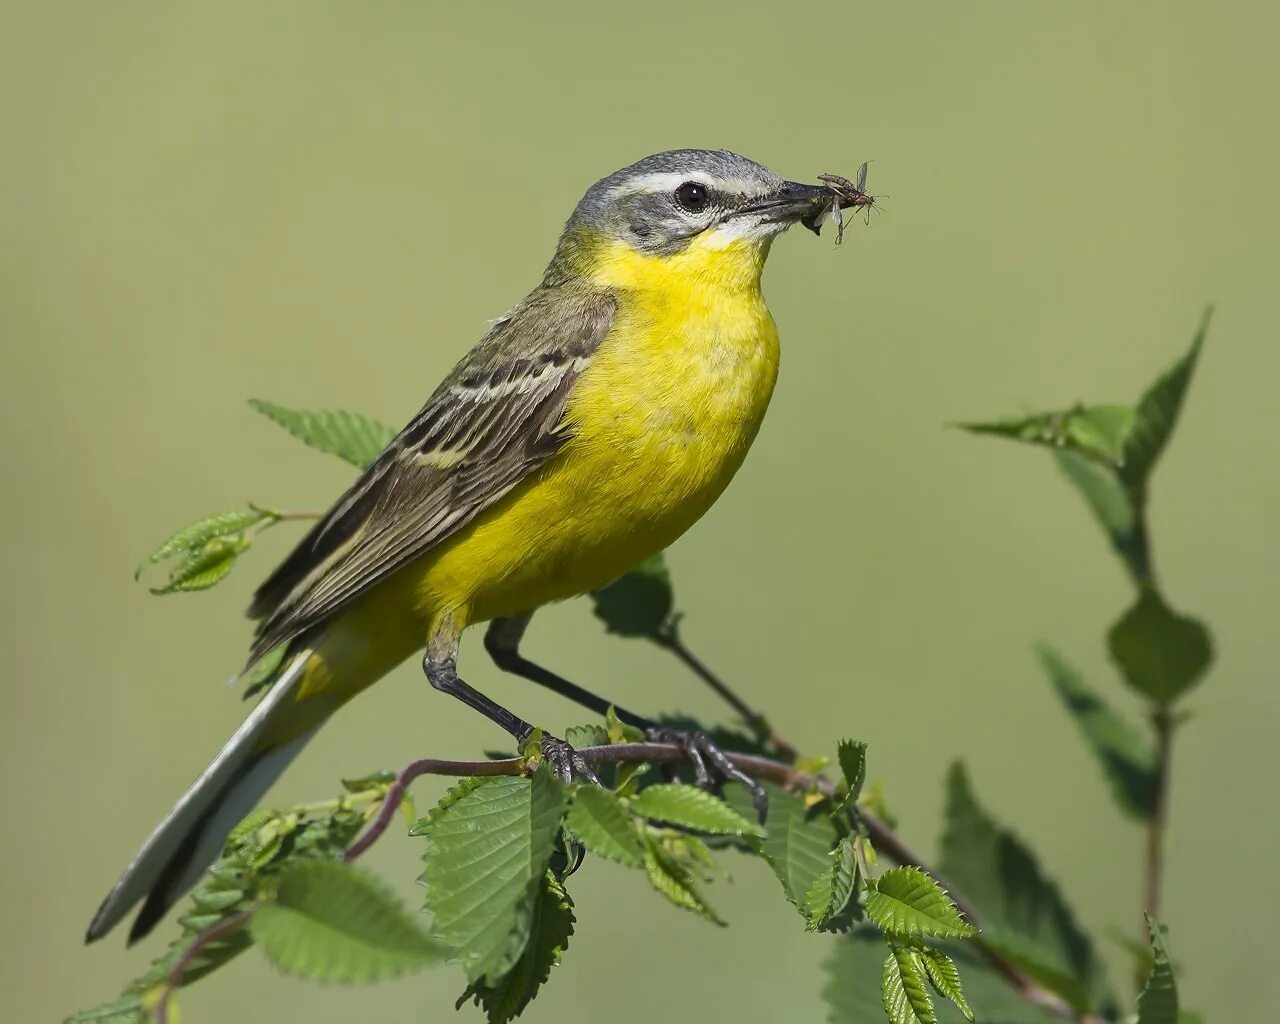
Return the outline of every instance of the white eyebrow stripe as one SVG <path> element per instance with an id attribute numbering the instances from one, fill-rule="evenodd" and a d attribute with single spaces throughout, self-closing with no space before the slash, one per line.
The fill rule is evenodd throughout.
<path id="1" fill-rule="evenodd" d="M 663 192 L 672 191 L 681 184 L 688 181 L 695 181 L 713 188 L 718 187 L 719 183 L 705 172 L 692 171 L 687 173 L 667 172 L 656 172 L 627 180 L 614 187 L 609 193 L 611 197 L 616 197 L 645 192 Z"/>
<path id="2" fill-rule="evenodd" d="M 683 172 L 656 172 L 631 179 L 618 184 L 609 193 L 609 199 L 642 193 L 658 193 L 671 192 L 684 182 L 695 181 L 720 192 L 746 196 L 762 195 L 760 182 L 742 178 L 718 179 L 702 171 Z"/>

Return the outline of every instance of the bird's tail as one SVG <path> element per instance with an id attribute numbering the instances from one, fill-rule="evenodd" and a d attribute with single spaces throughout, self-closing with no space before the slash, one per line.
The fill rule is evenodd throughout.
<path id="1" fill-rule="evenodd" d="M 128 935 L 131 943 L 147 934 L 175 901 L 197 881 L 203 871 L 216 859 L 231 828 L 249 812 L 317 730 L 319 722 L 282 742 L 273 741 L 283 717 L 292 709 L 312 651 L 306 648 L 290 656 L 276 681 L 239 728 L 151 834 L 95 914 L 85 937 L 90 942 L 106 934 L 145 896 L 145 901 Z"/>

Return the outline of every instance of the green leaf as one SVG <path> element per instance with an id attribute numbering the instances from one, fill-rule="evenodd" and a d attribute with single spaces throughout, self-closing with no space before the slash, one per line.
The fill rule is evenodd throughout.
<path id="1" fill-rule="evenodd" d="M 931 997 L 925 987 L 924 968 L 919 953 L 910 947 L 894 946 L 883 964 L 881 986 L 883 1008 L 891 1024 L 938 1024 Z"/>
<path id="2" fill-rule="evenodd" d="M 1138 517 L 1132 499 L 1115 468 L 1100 464 L 1074 452 L 1060 450 L 1053 453 L 1058 466 L 1064 475 L 1083 497 L 1110 540 L 1112 547 L 1125 563 L 1134 581 L 1143 582 L 1150 578 L 1151 570 L 1147 545 L 1138 527 Z"/>
<path id="3" fill-rule="evenodd" d="M 866 755 L 867 745 L 861 741 L 840 740 L 837 746 L 838 760 L 845 780 L 846 792 L 836 804 L 835 813 L 841 812 L 847 805 L 856 803 L 864 785 L 866 772 Z"/>
<path id="4" fill-rule="evenodd" d="M 569 727 L 564 734 L 564 739 L 568 744 L 576 749 L 607 745 L 611 742 L 608 731 L 604 726 L 597 724 L 587 724 L 589 725 Z"/>
<path id="5" fill-rule="evenodd" d="M 828 814 L 823 812 L 821 807 L 807 808 L 801 796 L 766 781 L 769 808 L 765 836 L 760 843 L 760 851 L 780 881 L 786 898 L 803 913 L 805 900 L 816 879 L 830 868 L 829 853 L 837 840 L 838 833 Z M 735 783 L 724 787 L 725 800 L 743 815 L 753 813 L 749 793 L 739 784 Z"/>
<path id="6" fill-rule="evenodd" d="M 533 907 L 529 940 L 520 958 L 509 972 L 491 983 L 484 981 L 474 982 L 464 993 L 458 1005 L 472 997 L 484 1008 L 489 1024 L 507 1024 L 521 1014 L 548 979 L 551 969 L 559 964 L 574 929 L 573 902 L 561 884 L 548 872 Z"/>
<path id="7" fill-rule="evenodd" d="M 1153 966 L 1144 988 L 1138 999 L 1138 1024 L 1179 1024 L 1179 1003 L 1174 973 L 1165 945 L 1167 928 L 1147 915 L 1146 920 L 1151 940 L 1153 956 Z"/>
<path id="8" fill-rule="evenodd" d="M 326 812 L 291 811 L 285 813 L 257 811 L 232 829 L 221 857 L 211 867 L 193 892 L 190 910 L 178 919 L 182 934 L 125 991 L 123 998 L 70 1019 L 121 1024 L 147 1018 L 129 1014 L 142 1013 L 200 933 L 244 911 L 258 898 L 259 891 L 291 864 L 307 858 L 338 859 L 364 824 L 362 813 L 336 806 Z M 249 931 L 241 927 L 205 944 L 187 963 L 178 985 L 186 986 L 229 962 L 253 944 Z"/>
<path id="9" fill-rule="evenodd" d="M 611 744 L 634 743 L 644 742 L 647 738 L 643 729 L 623 722 L 618 716 L 615 708 L 611 704 L 606 713 L 606 721 L 608 740 Z"/>
<path id="10" fill-rule="evenodd" d="M 1034 942 L 1079 981 L 1098 1004 L 1107 1005 L 1112 1001 L 1101 965 L 1092 944 L 1059 890 L 1045 875 L 1033 853 L 1015 836 L 1000 826 L 976 800 L 963 765 L 955 763 L 948 776 L 945 829 L 941 844 L 940 873 L 984 913 L 985 927 L 1016 933 Z"/>
<path id="11" fill-rule="evenodd" d="M 710 794 L 693 786 L 681 784 L 655 784 L 646 788 L 630 801 L 632 810 L 644 817 L 711 834 L 746 836 L 762 836 L 765 830 L 738 813 L 721 800 Z"/>
<path id="12" fill-rule="evenodd" d="M 657 635 L 671 615 L 674 599 L 670 578 L 663 554 L 659 553 L 646 560 L 617 580 L 591 593 L 595 615 L 604 622 L 608 632 L 627 637 L 652 637 Z"/>
<path id="13" fill-rule="evenodd" d="M 567 802 L 565 790 L 544 764 L 530 778 L 494 777 L 462 794 L 428 821 L 424 878 L 427 888 L 426 905 L 434 917 L 434 932 L 456 950 L 470 981 L 485 978 L 489 984 L 509 971 L 523 953 L 530 931 L 534 904 L 553 851 Z"/>
<path id="14" fill-rule="evenodd" d="M 216 538 L 205 543 L 203 547 L 190 552 L 171 570 L 169 580 L 164 586 L 150 588 L 152 594 L 161 595 L 178 592 L 191 592 L 209 589 L 223 579 L 232 569 L 236 560 L 248 547 L 250 543 L 248 536 Z"/>
<path id="15" fill-rule="evenodd" d="M 709 905 L 701 893 L 694 875 L 695 864 L 687 857 L 679 857 L 671 849 L 664 847 L 658 837 L 649 832 L 644 839 L 644 866 L 653 887 L 675 905 L 691 911 L 718 925 L 726 924 Z"/>
<path id="16" fill-rule="evenodd" d="M 250 399 L 249 404 L 257 411 L 283 427 L 292 435 L 317 450 L 334 455 L 362 469 L 372 464 L 395 435 L 395 431 L 377 420 L 343 410 L 325 411 L 292 410 L 261 399 Z"/>
<path id="17" fill-rule="evenodd" d="M 1086 1013 L 1091 1009 L 1092 999 L 1083 984 L 1060 963 L 1054 953 L 1041 947 L 1037 942 L 1018 933 L 996 928 L 986 928 L 983 933 L 983 943 L 1045 988 L 1060 996 L 1079 1013 Z"/>
<path id="18" fill-rule="evenodd" d="M 429 834 L 436 821 L 457 802 L 476 789 L 491 782 L 493 778 L 482 776 L 465 777 L 449 788 L 433 808 L 425 815 L 416 820 L 408 833 L 412 837 L 425 836 Z M 425 877 L 418 879 L 425 884 Z"/>
<path id="19" fill-rule="evenodd" d="M 827 1006 L 827 1024 L 871 1024 L 885 1019 L 881 990 L 885 945 L 880 933 L 870 926 L 864 926 L 831 943 L 830 953 L 825 962 L 822 996 Z M 966 998 L 983 1024 L 1062 1024 L 1062 1019 L 1024 1000 L 1005 978 L 993 970 L 971 942 L 947 944 L 946 950 L 964 974 Z M 958 1008 L 946 1001 L 934 1006 L 940 1024 L 963 1024 L 966 1019 Z"/>
<path id="20" fill-rule="evenodd" d="M 814 931 L 826 930 L 839 917 L 852 900 L 857 876 L 857 865 L 851 838 L 843 838 L 830 854 L 831 862 L 825 871 L 814 880 L 805 896 L 802 909 L 807 919 L 807 930 Z M 848 923 L 842 920 L 840 924 L 847 928 Z"/>
<path id="21" fill-rule="evenodd" d="M 1205 310 L 1199 327 L 1188 352 L 1168 371 L 1155 381 L 1139 401 L 1133 425 L 1125 440 L 1121 475 L 1131 491 L 1140 492 L 1144 489 L 1154 466 L 1170 439 L 1182 407 L 1212 316 L 1212 307 Z"/>
<path id="22" fill-rule="evenodd" d="M 868 917 L 888 935 L 898 938 L 925 936 L 948 938 L 964 938 L 976 934 L 976 930 L 962 916 L 949 896 L 935 880 L 916 867 L 904 866 L 890 869 L 869 883 L 865 909 Z"/>
<path id="23" fill-rule="evenodd" d="M 448 957 L 448 950 L 431 938 L 399 902 L 386 884 L 353 865 L 334 861 L 313 861 L 294 865 L 280 876 L 274 901 L 257 908 L 250 923 L 251 934 L 275 966 L 286 973 L 315 980 L 345 982 L 371 982 L 393 977 Z"/>
<path id="24" fill-rule="evenodd" d="M 1129 406 L 1113 405 L 1077 406 L 1067 410 L 998 421 L 959 424 L 961 428 L 976 434 L 1002 437 L 1022 442 L 1074 452 L 1106 466 L 1118 466 L 1123 458 L 1125 440 L 1134 422 L 1135 410 Z"/>
<path id="25" fill-rule="evenodd" d="M 246 700 L 269 688 L 275 680 L 290 644 L 283 643 L 262 655 L 241 678 L 241 682 L 246 686 L 241 698 Z"/>
<path id="26" fill-rule="evenodd" d="M 954 1004 L 971 1023 L 974 1019 L 974 1014 L 965 998 L 958 968 L 954 960 L 942 950 L 927 946 L 921 945 L 918 950 L 931 983 L 937 993 Z"/>
<path id="27" fill-rule="evenodd" d="M 239 534 L 255 524 L 278 517 L 268 510 L 250 508 L 211 515 L 178 530 L 168 538 L 135 569 L 135 579 L 139 578 L 146 568 L 180 554 L 188 556 L 203 549 L 210 541 Z"/>
<path id="28" fill-rule="evenodd" d="M 135 994 L 117 999 L 88 1010 L 77 1012 L 65 1018 L 63 1024 L 141 1024 L 149 1018 L 144 1012 L 141 995 Z"/>
<path id="29" fill-rule="evenodd" d="M 1084 681 L 1078 672 L 1048 645 L 1039 645 L 1036 650 L 1042 664 L 1056 692 L 1076 723 L 1082 735 L 1101 764 L 1116 801 L 1124 812 L 1141 819 L 1149 817 L 1154 806 L 1156 785 L 1156 769 L 1153 748 L 1146 738 L 1110 707 Z"/>
<path id="30" fill-rule="evenodd" d="M 1169 703 L 1183 694 L 1202 678 L 1212 659 L 1212 644 L 1207 628 L 1196 619 L 1179 615 L 1171 609 L 1152 586 L 1142 588 L 1136 603 L 1114 624 L 1108 635 L 1108 646 L 1113 660 L 1131 686 L 1144 695 L 1163 703 Z"/>
<path id="31" fill-rule="evenodd" d="M 643 848 L 630 814 L 619 798 L 611 791 L 583 784 L 575 789 L 573 800 L 566 819 L 566 825 L 589 851 L 629 867 L 640 868 L 644 866 Z"/>

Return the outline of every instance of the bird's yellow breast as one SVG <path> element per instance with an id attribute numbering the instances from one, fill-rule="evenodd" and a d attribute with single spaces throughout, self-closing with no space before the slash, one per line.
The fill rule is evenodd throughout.
<path id="1" fill-rule="evenodd" d="M 571 393 L 565 418 L 572 437 L 561 452 L 525 483 L 426 559 L 417 583 L 419 605 L 432 617 L 449 611 L 463 624 L 516 613 L 602 585 L 672 542 L 708 509 L 738 469 L 758 429 L 775 385 L 779 354 L 776 330 L 758 286 L 764 253 L 756 246 L 742 244 L 721 248 L 697 245 L 672 258 L 645 257 L 618 246 L 597 262 L 595 283 L 616 291 L 618 310 L 611 328 Z"/>

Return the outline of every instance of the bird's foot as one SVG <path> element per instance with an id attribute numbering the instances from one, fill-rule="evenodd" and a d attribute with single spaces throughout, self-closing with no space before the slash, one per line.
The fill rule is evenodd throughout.
<path id="1" fill-rule="evenodd" d="M 706 732 L 679 730 L 660 727 L 652 727 L 646 730 L 646 736 L 651 742 L 672 744 L 680 747 L 693 767 L 696 786 L 706 790 L 714 790 L 723 781 L 733 781 L 742 784 L 750 793 L 760 824 L 764 823 L 767 815 L 768 799 L 767 793 L 760 783 L 737 768 L 719 746 L 713 742 Z"/>
<path id="2" fill-rule="evenodd" d="M 549 734 L 542 733 L 539 749 L 542 757 L 561 781 L 567 784 L 577 781 L 584 781 L 596 786 L 602 786 L 601 781 L 588 763 L 565 741 Z"/>

